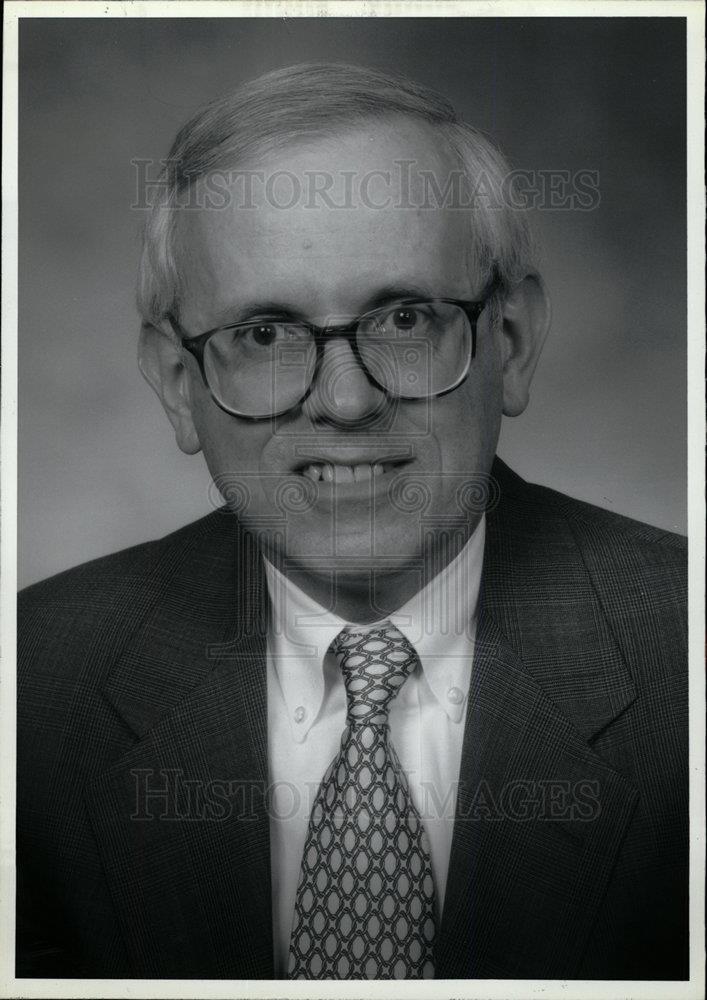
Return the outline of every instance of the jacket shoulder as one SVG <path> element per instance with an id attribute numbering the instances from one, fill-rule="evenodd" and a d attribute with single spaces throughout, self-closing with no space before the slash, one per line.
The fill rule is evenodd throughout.
<path id="1" fill-rule="evenodd" d="M 153 578 L 169 572 L 169 562 L 171 551 L 183 552 L 185 547 L 197 541 L 213 524 L 220 515 L 218 511 L 178 529 L 159 539 L 148 541 L 92 560 L 66 570 L 22 589 L 18 595 L 19 607 L 29 610 L 53 604 L 71 605 L 77 597 L 88 594 L 110 606 L 115 595 L 124 588 L 149 582 Z"/>
<path id="2" fill-rule="evenodd" d="M 505 508 L 514 522 L 519 544 L 531 546 L 536 558 L 550 558 L 561 578 L 557 539 L 564 538 L 565 553 L 570 545 L 590 578 L 594 589 L 610 621 L 619 632 L 643 629 L 647 636 L 655 625 L 664 627 L 681 647 L 687 632 L 687 541 L 685 537 L 571 497 L 548 487 L 527 483 L 512 473 L 500 483 Z"/>
<path id="3" fill-rule="evenodd" d="M 498 515 L 529 562 L 551 565 L 561 577 L 561 556 L 579 558 L 608 614 L 627 623 L 642 610 L 657 617 L 675 620 L 684 634 L 687 628 L 687 539 L 683 536 L 642 522 L 569 496 L 551 488 L 526 482 L 499 462 L 495 468 L 499 494 Z"/>
<path id="4" fill-rule="evenodd" d="M 688 540 L 680 534 L 656 527 L 629 517 L 563 494 L 551 488 L 535 485 L 531 488 L 537 492 L 539 501 L 545 503 L 564 514 L 578 530 L 601 532 L 613 543 L 619 539 L 627 545 L 648 546 L 657 546 L 663 549 L 673 550 L 678 554 L 685 554 Z"/>
<path id="5" fill-rule="evenodd" d="M 216 528 L 223 515 L 216 511 L 157 540 L 146 542 L 82 564 L 27 587 L 19 592 L 17 607 L 18 644 L 18 679 L 21 683 L 25 674 L 60 670 L 69 673 L 78 668 L 83 653 L 100 653 L 99 647 L 118 647 L 123 639 L 138 627 L 143 617 L 164 594 L 175 565 L 185 558 L 186 553 Z M 96 655 L 93 662 L 100 662 L 100 655 Z"/>
<path id="6" fill-rule="evenodd" d="M 566 520 L 576 533 L 602 541 L 608 549 L 618 544 L 630 547 L 645 548 L 656 548 L 667 553 L 674 552 L 678 561 L 685 557 L 688 541 L 683 535 L 659 528 L 568 495 L 549 487 L 527 482 L 499 462 L 497 466 L 497 481 L 501 496 L 517 510 L 522 510 L 525 516 L 533 516 L 537 519 L 559 517 Z"/>
<path id="7" fill-rule="evenodd" d="M 504 573 L 523 573 L 532 594 L 531 603 L 541 600 L 562 620 L 587 620 L 588 608 L 605 621 L 635 677 L 644 685 L 660 683 L 667 675 L 684 674 L 687 663 L 687 543 L 684 537 L 566 495 L 548 487 L 527 483 L 502 466 L 497 480 L 500 491 L 496 532 L 503 537 L 506 550 Z"/>

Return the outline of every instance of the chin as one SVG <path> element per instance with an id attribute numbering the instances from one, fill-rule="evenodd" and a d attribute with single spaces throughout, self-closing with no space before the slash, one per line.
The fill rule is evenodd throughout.
<path id="1" fill-rule="evenodd" d="M 417 548 L 410 549 L 410 534 L 406 539 L 377 537 L 373 540 L 370 533 L 349 533 L 339 534 L 334 542 L 331 534 L 314 532 L 310 534 L 293 531 L 291 541 L 284 555 L 288 563 L 295 564 L 300 568 L 311 572 L 335 570 L 339 579 L 368 577 L 373 569 L 377 576 L 397 573 L 422 561 Z"/>

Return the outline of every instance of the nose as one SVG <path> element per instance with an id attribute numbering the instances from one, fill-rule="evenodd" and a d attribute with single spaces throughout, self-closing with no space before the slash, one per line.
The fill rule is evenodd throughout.
<path id="1" fill-rule="evenodd" d="M 309 396 L 303 406 L 303 413 L 313 421 L 348 426 L 372 423 L 387 406 L 386 395 L 370 381 L 356 357 L 349 342 L 340 337 L 334 337 L 325 345 L 318 374 Z"/>

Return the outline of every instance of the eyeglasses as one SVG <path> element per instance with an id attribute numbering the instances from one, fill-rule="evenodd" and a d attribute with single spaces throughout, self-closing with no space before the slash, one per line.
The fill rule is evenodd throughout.
<path id="1" fill-rule="evenodd" d="M 347 340 L 356 361 L 370 382 L 388 397 L 410 400 L 419 400 L 443 395 L 456 389 L 466 378 L 476 351 L 476 328 L 479 317 L 497 286 L 494 280 L 481 300 L 406 298 L 365 313 L 349 324 L 321 327 L 305 322 L 281 318 L 260 318 L 209 330 L 199 336 L 189 336 L 172 314 L 168 318 L 183 347 L 197 359 L 203 380 L 217 405 L 231 415 L 250 420 L 261 420 L 279 416 L 302 405 L 311 392 L 322 364 L 325 345 L 335 338 Z M 331 375 L 334 383 L 338 374 L 335 367 Z"/>

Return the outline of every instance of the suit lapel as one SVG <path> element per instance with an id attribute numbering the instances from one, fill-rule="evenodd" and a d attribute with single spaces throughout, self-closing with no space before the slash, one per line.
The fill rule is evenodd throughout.
<path id="1" fill-rule="evenodd" d="M 86 798 L 118 917 L 136 975 L 147 977 L 206 978 L 270 978 L 272 974 L 269 833 L 265 794 L 267 786 L 265 637 L 267 604 L 261 564 L 252 539 L 238 530 L 232 517 L 221 512 L 205 520 L 168 566 L 169 584 L 156 588 L 155 599 L 109 679 L 104 693 L 140 738 L 130 751 L 90 785 Z"/>
<path id="2" fill-rule="evenodd" d="M 456 818 L 443 918 L 438 939 L 437 975 L 446 978 L 573 978 L 638 797 L 636 789 L 593 751 L 589 742 L 636 698 L 633 684 L 609 630 L 565 517 L 538 513 L 530 489 L 497 465 L 502 494 L 501 508 L 489 516 L 482 596 L 462 756 Z"/>

